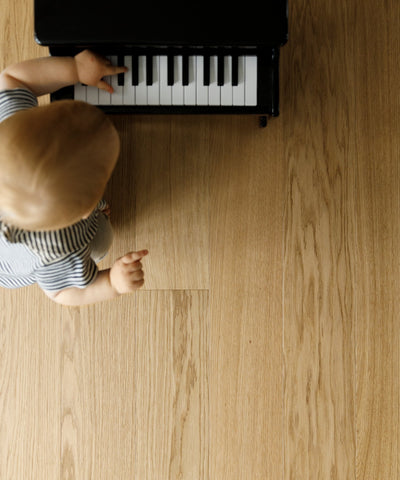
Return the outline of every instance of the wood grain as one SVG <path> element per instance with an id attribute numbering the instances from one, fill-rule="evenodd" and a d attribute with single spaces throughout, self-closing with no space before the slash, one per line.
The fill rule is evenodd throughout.
<path id="1" fill-rule="evenodd" d="M 145 260 L 146 285 L 137 294 L 83 308 L 63 308 L 53 303 L 36 287 L 0 291 L 0 478 L 7 480 L 53 479 L 74 480 L 279 480 L 394 480 L 400 478 L 400 193 L 399 178 L 400 76 L 398 66 L 400 4 L 394 0 L 379 2 L 295 0 L 289 2 L 290 41 L 281 51 L 281 115 L 259 130 L 256 118 L 241 116 L 112 116 L 122 140 L 121 156 L 105 194 L 112 207 L 115 242 L 102 267 L 110 266 L 117 257 L 132 249 L 149 248 L 151 254 Z M 23 59 L 48 54 L 33 39 L 33 2 L 2 0 L 0 22 L 0 68 Z"/>
<path id="2" fill-rule="evenodd" d="M 222 124 L 215 120 L 210 139 L 213 146 L 210 198 L 212 207 L 210 219 L 210 258 L 211 272 L 210 297 L 212 357 L 210 379 L 211 441 L 211 463 L 210 478 L 263 479 L 282 478 L 282 385 L 282 211 L 276 206 L 283 203 L 284 149 L 282 139 L 282 125 L 279 121 L 271 123 L 267 131 L 257 129 L 255 121 L 236 118 L 227 120 Z"/>
<path id="3" fill-rule="evenodd" d="M 400 146 L 399 137 L 400 115 L 398 59 L 400 40 L 398 25 L 400 6 L 398 2 L 387 1 L 371 15 L 367 7 L 358 10 L 356 34 L 356 58 L 355 65 L 357 88 L 355 93 L 357 122 L 356 138 L 357 146 L 356 166 L 357 180 L 357 219 L 358 247 L 355 260 L 357 267 L 358 316 L 356 338 L 357 395 L 356 399 L 357 459 L 357 479 L 370 480 L 378 478 L 384 480 L 400 478 L 400 271 L 400 177 L 399 160 Z"/>
<path id="4" fill-rule="evenodd" d="M 191 117 L 136 118 L 129 117 L 116 117 L 115 122 L 122 134 L 125 146 L 121 156 L 121 162 L 114 173 L 109 189 L 111 201 L 115 208 L 129 209 L 123 219 L 118 218 L 119 231 L 134 233 L 129 240 L 120 235 L 116 240 L 120 252 L 130 251 L 135 241 L 137 249 L 146 248 L 152 253 L 146 260 L 146 286 L 150 289 L 207 289 L 209 285 L 208 241 L 209 235 L 209 210 L 208 187 L 209 149 L 207 123 Z M 133 200 L 127 202 L 125 194 Z"/>
<path id="5" fill-rule="evenodd" d="M 138 385 L 135 400 L 135 450 L 136 478 L 150 479 L 154 478 L 200 480 L 209 478 L 209 460 L 210 452 L 209 431 L 210 427 L 209 408 L 209 336 L 208 291 L 174 291 L 172 292 L 138 292 L 135 355 L 135 376 Z"/>
<path id="6" fill-rule="evenodd" d="M 136 388 L 135 371 L 135 348 L 134 333 L 136 296 L 131 296 L 101 305 L 92 306 L 82 310 L 78 308 L 63 310 L 63 319 L 61 362 L 62 388 L 61 411 L 61 479 L 110 479 L 135 478 L 135 459 L 133 455 L 134 441 L 132 434 L 134 430 L 134 401 Z M 124 310 L 124 315 L 117 318 L 113 313 L 115 308 Z"/>
<path id="7" fill-rule="evenodd" d="M 355 356 L 354 351 L 354 333 L 356 317 L 356 302 L 354 258 L 356 253 L 354 196 L 355 174 L 350 159 L 353 152 L 353 83 L 351 56 L 346 40 L 349 36 L 347 19 L 351 24 L 352 9 L 347 5 L 334 2 L 296 2 L 292 11 L 292 42 L 297 46 L 289 52 L 288 64 L 296 67 L 296 75 L 287 76 L 287 102 L 291 102 L 293 116 L 283 123 L 288 166 L 285 215 L 284 294 L 284 363 L 285 367 L 284 412 L 285 447 L 284 452 L 284 479 L 354 479 L 356 441 L 354 399 Z"/>
<path id="8" fill-rule="evenodd" d="M 46 478 L 59 478 L 60 464 L 59 452 L 60 434 L 59 421 L 61 394 L 61 387 L 59 353 L 60 347 L 60 314 L 55 306 L 38 301 L 37 290 L 34 286 L 31 290 L 23 289 L 17 291 L 2 291 L 0 298 L 0 478 L 5 479 Z"/>

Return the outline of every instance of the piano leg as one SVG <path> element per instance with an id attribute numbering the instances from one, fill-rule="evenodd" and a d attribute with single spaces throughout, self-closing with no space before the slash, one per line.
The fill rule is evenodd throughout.
<path id="1" fill-rule="evenodd" d="M 259 121 L 259 125 L 261 128 L 265 128 L 267 125 L 267 116 L 265 115 L 261 116 L 260 115 Z"/>

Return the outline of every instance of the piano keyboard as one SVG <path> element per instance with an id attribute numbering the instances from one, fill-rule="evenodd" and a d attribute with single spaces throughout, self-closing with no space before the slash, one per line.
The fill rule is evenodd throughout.
<path id="1" fill-rule="evenodd" d="M 78 84 L 74 86 L 74 99 L 85 101 L 91 104 L 101 106 L 194 106 L 237 106 L 250 107 L 257 106 L 257 55 L 220 56 L 214 55 L 176 55 L 172 56 L 162 55 L 132 55 L 127 56 L 106 56 L 115 65 L 125 65 L 128 69 L 127 73 L 104 78 L 112 86 L 115 92 L 111 94 L 95 87 Z"/>

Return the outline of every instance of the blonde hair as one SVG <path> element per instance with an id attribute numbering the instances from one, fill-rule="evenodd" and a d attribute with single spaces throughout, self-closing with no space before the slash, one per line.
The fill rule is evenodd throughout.
<path id="1" fill-rule="evenodd" d="M 119 154 L 119 140 L 117 132 L 107 117 L 97 108 L 86 103 L 70 100 L 63 100 L 47 105 L 20 111 L 0 123 L 0 215 L 4 221 L 21 228 L 29 230 L 47 230 L 61 228 L 77 222 L 93 209 L 102 196 Z"/>

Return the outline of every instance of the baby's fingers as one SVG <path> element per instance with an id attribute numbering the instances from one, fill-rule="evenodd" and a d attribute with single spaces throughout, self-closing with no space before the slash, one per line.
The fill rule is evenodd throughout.
<path id="1" fill-rule="evenodd" d="M 135 261 L 137 262 L 126 264 L 124 264 L 127 272 L 131 273 L 142 270 L 143 269 L 143 265 L 142 264 L 140 261 Z"/>
<path id="2" fill-rule="evenodd" d="M 125 264 L 130 264 L 136 262 L 140 260 L 149 253 L 148 250 L 143 250 L 135 252 L 130 252 L 126 254 L 122 257 L 119 259 Z"/>
<path id="3" fill-rule="evenodd" d="M 128 68 L 124 66 L 115 66 L 110 64 L 108 65 L 107 65 L 105 73 L 106 76 L 111 76 L 123 73 L 126 73 L 128 70 Z"/>
<path id="4" fill-rule="evenodd" d="M 113 75 L 121 73 L 126 73 L 128 70 L 128 68 L 124 66 L 115 66 L 111 65 L 107 68 L 108 70 L 107 75 Z"/>
<path id="5" fill-rule="evenodd" d="M 98 82 L 97 86 L 99 89 L 107 91 L 109 93 L 113 93 L 114 91 L 113 87 L 104 80 L 103 79 Z"/>
<path id="6" fill-rule="evenodd" d="M 143 270 L 137 270 L 139 271 L 134 271 L 129 273 L 129 278 L 132 283 L 139 282 L 137 281 L 142 281 L 144 278 L 144 274 Z"/>
<path id="7" fill-rule="evenodd" d="M 110 65 L 109 67 L 108 65 L 104 76 L 108 76 L 115 75 L 120 73 L 124 73 L 128 70 L 127 67 L 123 67 L 115 66 Z M 102 78 L 98 83 L 97 86 L 98 88 L 106 91 L 109 93 L 114 93 L 114 90 L 112 86 Z"/>

